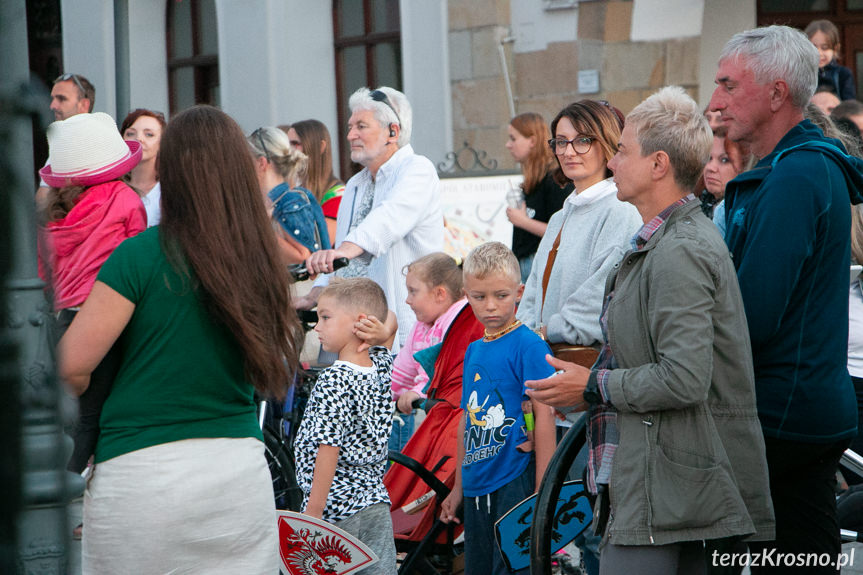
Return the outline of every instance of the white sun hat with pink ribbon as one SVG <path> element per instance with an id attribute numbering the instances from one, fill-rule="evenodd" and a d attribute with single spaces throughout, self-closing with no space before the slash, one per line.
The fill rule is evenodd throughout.
<path id="1" fill-rule="evenodd" d="M 40 177 L 51 187 L 60 188 L 73 185 L 90 186 L 117 179 L 128 172 L 140 162 L 142 151 L 138 141 L 124 141 L 112 117 L 104 112 L 78 114 L 65 120 L 55 122 L 50 125 L 47 132 L 49 147 L 49 164 L 39 170 Z"/>

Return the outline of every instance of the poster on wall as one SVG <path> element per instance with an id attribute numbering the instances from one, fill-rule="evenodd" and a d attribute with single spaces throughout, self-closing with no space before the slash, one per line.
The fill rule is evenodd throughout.
<path id="1" fill-rule="evenodd" d="M 513 226 L 506 217 L 507 197 L 518 191 L 523 178 L 521 174 L 441 179 L 441 194 L 445 228 L 444 251 L 461 263 L 472 248 L 489 241 L 499 241 L 511 247 Z"/>

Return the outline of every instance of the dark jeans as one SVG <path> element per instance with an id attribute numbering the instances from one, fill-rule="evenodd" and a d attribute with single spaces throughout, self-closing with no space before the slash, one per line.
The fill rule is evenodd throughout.
<path id="1" fill-rule="evenodd" d="M 73 452 L 67 464 L 67 470 L 80 474 L 86 468 L 89 458 L 94 454 L 100 430 L 99 423 L 102 407 L 109 394 L 121 364 L 122 355 L 116 342 L 91 374 L 90 383 L 86 391 L 78 399 L 79 416 L 70 433 L 74 442 Z M 54 323 L 52 338 L 54 347 L 69 327 L 77 312 L 72 310 L 62 310 Z"/>
<path id="2" fill-rule="evenodd" d="M 512 573 L 526 575 L 530 572 L 530 567 L 510 572 L 497 544 L 494 533 L 494 523 L 511 509 L 535 491 L 535 461 L 533 457 L 524 473 L 489 495 L 474 497 L 465 497 L 463 503 L 465 532 L 465 575 L 508 575 Z"/>
<path id="3" fill-rule="evenodd" d="M 858 412 L 858 434 L 849 447 L 858 454 L 863 456 L 863 378 L 851 376 L 855 390 Z M 854 485 L 863 484 L 863 477 L 843 468 L 843 474 L 849 485 Z"/>
<path id="4" fill-rule="evenodd" d="M 840 457 L 851 441 L 847 439 L 832 443 L 819 444 L 775 439 L 767 437 L 765 441 L 771 493 L 776 519 L 776 541 L 749 543 L 750 552 L 770 554 L 772 549 L 776 549 L 772 556 L 780 554 L 827 553 L 837 559 L 841 550 L 836 504 L 835 475 Z M 789 567 L 776 565 L 750 568 L 753 574 L 768 573 L 836 573 L 836 566 L 814 567 Z"/>

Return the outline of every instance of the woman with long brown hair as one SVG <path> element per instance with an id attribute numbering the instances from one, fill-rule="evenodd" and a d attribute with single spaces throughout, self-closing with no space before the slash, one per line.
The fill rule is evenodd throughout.
<path id="1" fill-rule="evenodd" d="M 529 112 L 514 116 L 508 127 L 508 139 L 506 145 L 512 156 L 521 166 L 524 178 L 520 187 L 525 200 L 517 206 L 510 205 L 506 211 L 507 217 L 513 225 L 512 249 L 519 261 L 522 275 L 522 282 L 526 281 L 531 269 L 533 258 L 551 216 L 561 208 L 565 199 L 573 190 L 571 182 L 564 182 L 562 186 L 553 179 L 552 174 L 557 165 L 553 154 L 546 144 L 550 136 L 548 126 L 540 114 Z"/>
<path id="2" fill-rule="evenodd" d="M 287 127 L 286 132 L 292 146 L 308 156 L 308 169 L 302 185 L 311 190 L 321 207 L 326 220 L 330 238 L 330 243 L 334 244 L 338 211 L 345 188 L 345 184 L 335 176 L 333 169 L 332 146 L 329 132 L 324 124 L 318 120 L 311 119 L 296 122 Z"/>
<path id="3" fill-rule="evenodd" d="M 61 377 L 78 394 L 88 388 L 90 373 L 117 340 L 123 352 L 119 371 L 103 409 L 93 471 L 84 499 L 83 568 L 85 573 L 218 571 L 241 573 L 275 573 L 278 567 L 275 513 L 271 482 L 255 412 L 254 389 L 268 396 L 283 397 L 298 361 L 298 322 L 292 310 L 287 273 L 280 259 L 243 132 L 231 118 L 213 107 L 197 106 L 180 113 L 166 128 L 161 143 L 160 168 L 163 190 L 161 223 L 119 246 L 102 268 L 91 293 L 59 345 Z"/>

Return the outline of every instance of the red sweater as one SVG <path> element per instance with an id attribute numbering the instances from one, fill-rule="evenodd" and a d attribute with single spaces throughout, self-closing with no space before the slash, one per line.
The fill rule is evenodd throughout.
<path id="1" fill-rule="evenodd" d="M 49 223 L 40 233 L 39 266 L 39 277 L 52 286 L 54 294 L 54 310 L 79 306 L 85 301 L 91 290 L 102 264 L 120 243 L 147 228 L 146 212 L 138 195 L 125 183 L 115 180 L 88 188 L 76 200 L 74 206 L 64 218 Z M 42 254 L 48 255 L 50 268 L 46 267 Z"/>

